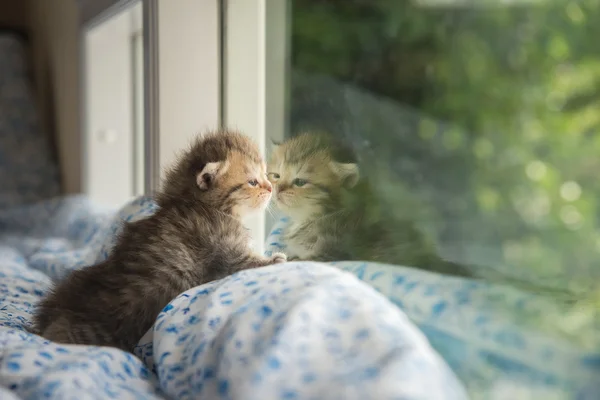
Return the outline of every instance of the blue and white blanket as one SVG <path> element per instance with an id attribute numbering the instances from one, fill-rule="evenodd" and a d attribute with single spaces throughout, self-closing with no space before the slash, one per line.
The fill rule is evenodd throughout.
<path id="1" fill-rule="evenodd" d="M 154 212 L 154 203 L 142 197 L 115 213 L 99 209 L 82 197 L 53 200 L 0 212 L 0 399 L 198 399 L 462 399 L 467 397 L 491 399 L 568 398 L 597 399 L 600 358 L 551 335 L 538 334 L 512 316 L 517 309 L 542 310 L 531 296 L 454 278 L 444 277 L 408 268 L 361 263 L 339 263 L 333 266 L 317 263 L 288 263 L 239 273 L 180 294 L 160 313 L 153 328 L 140 341 L 134 355 L 110 348 L 56 345 L 26 331 L 35 305 L 54 280 L 62 280 L 70 271 L 105 259 L 123 220 L 142 218 Z M 278 240 L 286 221 L 267 239 L 271 251 L 285 246 Z M 505 313 L 490 305 L 493 296 L 503 296 Z"/>

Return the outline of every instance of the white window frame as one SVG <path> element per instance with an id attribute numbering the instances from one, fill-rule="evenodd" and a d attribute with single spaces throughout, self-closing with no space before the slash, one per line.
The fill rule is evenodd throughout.
<path id="1" fill-rule="evenodd" d="M 82 187 L 84 192 L 98 203 L 113 208 L 119 207 L 135 195 L 136 171 L 134 165 L 134 108 L 132 40 L 135 34 L 140 32 L 139 17 L 136 27 L 136 14 L 141 14 L 141 4 L 133 1 L 125 1 L 117 2 L 103 0 L 99 2 L 81 1 L 81 87 L 84 106 L 81 121 L 83 164 Z M 104 5 L 105 9 L 98 9 L 98 5 Z"/>
<path id="2" fill-rule="evenodd" d="M 220 6 L 218 0 L 144 0 L 144 5 L 155 4 L 146 15 L 148 22 L 155 21 L 154 25 L 146 27 L 144 33 L 148 32 L 149 36 L 148 47 L 155 47 L 148 53 L 155 55 L 151 61 L 157 69 L 156 74 L 148 74 L 146 82 L 149 87 L 158 86 L 154 92 L 156 105 L 154 112 L 158 119 L 154 125 L 157 129 L 147 131 L 147 135 L 155 138 L 149 142 L 158 146 L 157 159 L 154 165 L 148 164 L 150 170 L 162 177 L 164 172 L 175 160 L 179 151 L 187 147 L 196 135 L 219 126 L 221 122 L 221 117 Z M 148 191 L 156 190 L 159 184 L 154 177 Z M 147 100 L 152 100 L 152 96 L 147 96 Z M 145 111 L 150 112 L 151 106 Z M 152 15 L 153 9 L 156 15 Z"/>
<path id="3" fill-rule="evenodd" d="M 109 168 L 102 169 L 99 159 L 94 153 L 100 154 L 101 146 L 89 137 L 99 124 L 93 120 L 106 121 L 128 112 L 129 119 L 122 115 L 123 125 L 129 124 L 132 136 L 134 126 L 144 125 L 143 189 L 148 195 L 158 190 L 164 169 L 173 162 L 179 150 L 186 147 L 192 137 L 201 132 L 221 126 L 240 129 L 254 139 L 266 157 L 269 140 L 282 140 L 287 134 L 287 117 L 286 76 L 288 63 L 287 44 L 287 22 L 288 0 L 141 0 L 143 16 L 134 16 L 135 31 L 131 31 L 128 40 L 133 55 L 135 37 L 143 30 L 143 90 L 131 77 L 134 65 L 120 66 L 128 69 L 130 91 L 139 90 L 144 96 L 144 121 L 132 121 L 132 107 L 111 112 L 109 102 L 103 103 L 103 114 L 95 119 L 92 110 L 98 108 L 93 98 L 99 96 L 98 82 L 103 80 L 96 74 L 87 74 L 90 65 L 84 62 L 85 111 L 84 122 L 85 141 L 84 158 L 87 162 L 83 179 L 87 194 L 96 199 L 102 198 L 104 191 L 112 192 L 108 196 L 113 204 L 121 205 L 131 193 L 126 193 L 123 187 L 107 189 L 107 183 L 115 181 L 115 172 Z M 132 0 L 80 0 L 84 39 L 91 27 L 109 20 L 125 7 L 131 5 Z M 274 222 L 261 215 L 250 219 L 247 224 L 252 233 L 255 250 L 263 252 L 266 230 Z M 120 165 L 128 164 L 133 171 L 140 166 L 140 159 L 133 156 L 139 143 L 132 138 L 128 157 L 120 153 Z M 132 179 L 127 185 L 140 189 L 139 179 Z M 89 46 L 84 45 L 84 53 L 90 52 Z M 139 24 L 140 18 L 143 22 L 143 29 Z"/>
<path id="4" fill-rule="evenodd" d="M 271 140 L 280 141 L 286 136 L 288 118 L 287 111 L 287 92 L 286 77 L 288 61 L 287 47 L 287 22 L 288 0 L 226 0 L 224 10 L 225 27 L 224 32 L 224 121 L 226 126 L 239 129 L 254 139 L 260 146 L 263 156 L 267 157 L 268 144 Z M 257 251 L 263 252 L 266 235 L 274 222 L 273 218 L 269 214 L 252 217 L 247 223 L 252 232 L 254 246 Z"/>
<path id="5" fill-rule="evenodd" d="M 220 125 L 221 110 L 219 0 L 79 0 L 80 9 L 82 54 L 82 88 L 84 103 L 82 120 L 84 172 L 82 176 L 84 192 L 95 201 L 115 207 L 121 206 L 135 195 L 155 192 L 159 187 L 162 171 L 173 162 L 179 149 L 184 148 L 197 133 Z M 136 81 L 141 70 L 134 60 L 139 53 L 139 38 L 143 36 L 143 82 Z M 140 153 L 140 139 L 135 130 L 143 125 L 143 151 Z M 143 96 L 144 104 L 133 104 L 134 94 Z M 134 117 L 141 109 L 144 115 L 142 119 Z"/>

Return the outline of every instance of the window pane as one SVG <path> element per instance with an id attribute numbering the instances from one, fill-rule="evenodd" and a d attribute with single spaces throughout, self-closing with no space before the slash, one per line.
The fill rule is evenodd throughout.
<path id="1" fill-rule="evenodd" d="M 359 1 L 292 0 L 288 31 L 290 39 L 288 78 L 289 118 L 288 141 L 307 132 L 319 132 L 337 141 L 331 154 L 338 163 L 358 163 L 360 185 L 354 181 L 355 171 L 344 169 L 333 171 L 328 158 L 317 159 L 306 141 L 300 141 L 275 164 L 280 193 L 289 192 L 278 202 L 280 212 L 294 221 L 328 217 L 337 225 L 335 213 L 346 215 L 346 229 L 338 243 L 343 257 L 402 265 L 440 272 L 477 275 L 490 281 L 506 283 L 543 298 L 551 312 L 526 317 L 523 325 L 588 349 L 599 349 L 597 323 L 600 242 L 599 209 L 600 180 L 596 179 L 600 164 L 600 48 L 594 39 L 600 37 L 600 2 L 487 2 L 441 1 Z M 345 230 L 321 224 L 318 238 Z M 576 327 L 565 322 L 567 317 L 577 319 Z M 497 301 L 498 310 L 506 305 Z"/>

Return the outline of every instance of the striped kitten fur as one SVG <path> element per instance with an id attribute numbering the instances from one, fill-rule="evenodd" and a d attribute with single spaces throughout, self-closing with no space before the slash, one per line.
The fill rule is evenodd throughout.
<path id="1" fill-rule="evenodd" d="M 278 253 L 269 258 L 253 253 L 248 246 L 250 236 L 240 221 L 247 214 L 264 209 L 270 200 L 272 187 L 266 176 L 265 165 L 255 144 L 242 134 L 230 131 L 221 131 L 206 134 L 198 138 L 167 174 L 162 191 L 155 197 L 159 207 L 154 215 L 142 220 L 126 224 L 109 258 L 104 262 L 72 272 L 63 282 L 59 283 L 39 305 L 34 320 L 35 330 L 48 340 L 64 343 L 112 346 L 131 352 L 140 338 L 150 329 L 160 311 L 177 295 L 193 287 L 218 279 L 247 268 L 259 267 L 286 261 L 286 255 Z"/>
<path id="2" fill-rule="evenodd" d="M 379 262 L 416 267 L 443 273 L 462 276 L 472 276 L 468 268 L 441 259 L 437 254 L 433 245 L 428 242 L 412 221 L 395 219 L 377 197 L 365 178 L 361 179 L 356 161 L 352 151 L 325 134 L 307 132 L 292 138 L 279 145 L 274 145 L 268 169 L 269 180 L 274 184 L 274 199 L 279 209 L 290 218 L 291 222 L 284 237 L 288 259 L 327 261 L 356 260 Z"/>

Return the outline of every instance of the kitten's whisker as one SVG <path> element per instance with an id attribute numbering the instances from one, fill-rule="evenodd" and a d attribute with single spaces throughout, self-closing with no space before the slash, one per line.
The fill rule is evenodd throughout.
<path id="1" fill-rule="evenodd" d="M 278 212 L 279 210 L 275 205 L 275 204 L 271 202 L 267 204 L 267 208 L 273 211 Z"/>
<path id="2" fill-rule="evenodd" d="M 274 219 L 279 219 L 281 216 L 280 210 L 276 208 L 273 208 L 274 206 L 270 204 L 267 206 L 267 210 Z"/>

